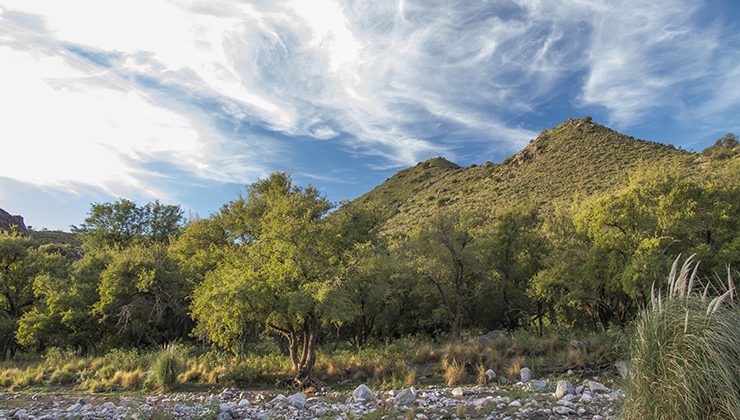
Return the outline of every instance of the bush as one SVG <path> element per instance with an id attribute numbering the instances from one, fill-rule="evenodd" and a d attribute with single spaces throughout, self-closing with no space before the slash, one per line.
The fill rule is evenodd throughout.
<path id="1" fill-rule="evenodd" d="M 672 275 L 668 295 L 664 298 L 660 293 L 653 300 L 653 308 L 642 312 L 636 321 L 636 330 L 631 352 L 631 369 L 627 381 L 627 393 L 623 409 L 623 417 L 629 419 L 658 418 L 681 418 L 692 419 L 719 418 L 738 419 L 740 414 L 740 371 L 737 364 L 740 359 L 740 308 L 735 302 L 734 285 L 730 277 L 727 292 L 708 303 L 704 298 L 693 294 L 694 275 L 687 279 L 689 269 L 685 268 L 680 276 Z"/>
<path id="2" fill-rule="evenodd" d="M 183 369 L 183 365 L 181 359 L 178 348 L 175 344 L 169 344 L 157 353 L 152 370 L 152 375 L 154 383 L 158 390 L 165 392 L 171 391 L 176 386 L 178 377 Z"/>

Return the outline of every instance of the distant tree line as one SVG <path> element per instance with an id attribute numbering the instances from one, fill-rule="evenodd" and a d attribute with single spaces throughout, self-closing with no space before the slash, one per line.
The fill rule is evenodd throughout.
<path id="1" fill-rule="evenodd" d="M 678 253 L 696 254 L 704 273 L 723 272 L 740 262 L 740 187 L 731 168 L 707 176 L 689 174 L 667 168 L 647 168 L 636 173 L 624 188 L 602 196 L 556 204 L 546 210 L 528 203 L 495 210 L 496 217 L 441 212 L 405 234 L 386 235 L 380 231 L 383 222 L 373 209 L 346 202 L 336 209 L 316 188 L 295 186 L 287 173 L 276 173 L 249 186 L 244 194 L 223 205 L 218 213 L 184 222 L 182 208 L 155 202 L 140 206 L 128 200 L 93 205 L 84 223 L 73 229 L 82 240 L 82 247 L 58 244 L 37 245 L 29 237 L 16 233 L 0 232 L 0 353 L 9 358 L 20 348 L 41 351 L 51 346 L 74 348 L 83 353 L 114 348 L 158 345 L 175 340 L 198 340 L 239 353 L 264 336 L 276 340 L 292 363 L 296 381 L 303 384 L 310 380 L 319 342 L 344 339 L 359 347 L 372 341 L 418 333 L 445 334 L 457 339 L 465 329 L 481 330 L 529 328 L 536 332 L 552 328 L 604 329 L 626 324 L 649 299 L 652 282 L 660 281 Z"/>

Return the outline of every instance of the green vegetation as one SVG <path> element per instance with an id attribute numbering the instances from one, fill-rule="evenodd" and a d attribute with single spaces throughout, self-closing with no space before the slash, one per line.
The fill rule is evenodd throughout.
<path id="1" fill-rule="evenodd" d="M 439 157 L 404 170 L 358 200 L 336 207 L 311 186 L 296 186 L 286 173 L 275 173 L 247 187 L 246 193 L 223 205 L 216 214 L 184 223 L 180 207 L 153 202 L 140 206 L 128 200 L 93 204 L 85 222 L 73 231 L 77 242 L 47 243 L 34 239 L 34 231 L 0 234 L 0 349 L 4 362 L 0 386 L 16 389 L 38 386 L 72 386 L 90 390 L 136 389 L 169 390 L 175 387 L 229 383 L 257 385 L 333 383 L 366 380 L 381 388 L 407 386 L 425 379 L 451 384 L 479 382 L 489 368 L 514 377 L 524 365 L 543 373 L 605 368 L 624 355 L 623 332 L 650 301 L 651 285 L 666 272 L 679 252 L 697 254 L 706 276 L 740 265 L 740 157 L 691 153 L 628 138 L 587 120 L 570 120 L 544 134 L 506 162 L 462 168 Z"/>
<path id="2" fill-rule="evenodd" d="M 732 277 L 729 272 L 724 293 L 711 299 L 695 290 L 703 288 L 699 285 L 689 257 L 678 274 L 675 265 L 666 292 L 654 292 L 650 309 L 642 312 L 636 322 L 636 334 L 631 352 L 632 368 L 627 382 L 628 390 L 624 408 L 625 418 L 632 419 L 671 417 L 693 419 L 716 418 L 737 419 L 740 414 L 740 379 L 737 362 L 740 358 L 740 311 Z M 712 285 L 706 284 L 706 291 Z"/>

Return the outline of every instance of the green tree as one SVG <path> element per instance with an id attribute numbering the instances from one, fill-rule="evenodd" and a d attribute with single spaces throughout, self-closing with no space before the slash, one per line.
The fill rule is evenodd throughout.
<path id="1" fill-rule="evenodd" d="M 337 274 L 343 260 L 344 246 L 355 246 L 354 240 L 365 236 L 351 230 L 363 224 L 346 224 L 335 222 L 325 216 L 332 206 L 314 187 L 295 187 L 286 173 L 274 173 L 269 178 L 257 181 L 249 187 L 247 197 L 241 197 L 224 206 L 221 215 L 236 246 L 229 248 L 222 263 L 210 273 L 195 291 L 192 312 L 197 322 L 196 334 L 206 337 L 217 344 L 229 348 L 238 348 L 252 325 L 261 325 L 265 331 L 282 335 L 286 341 L 295 381 L 301 387 L 311 382 L 311 375 L 316 359 L 315 348 L 323 324 L 347 320 L 349 311 L 349 304 L 341 292 L 341 282 Z"/>
<path id="2" fill-rule="evenodd" d="M 543 268 L 548 246 L 540 233 L 540 222 L 536 208 L 528 207 L 509 210 L 498 216 L 496 220 L 479 233 L 481 244 L 482 262 L 489 274 L 489 278 L 493 281 L 493 289 L 500 293 L 503 313 L 506 328 L 513 329 L 521 325 L 522 320 L 527 321 L 530 315 L 534 315 L 541 324 L 543 307 L 531 302 L 527 293 L 530 287 L 530 280 Z M 484 287 L 491 288 L 489 282 L 484 282 Z"/>
<path id="3" fill-rule="evenodd" d="M 472 218 L 465 218 L 456 213 L 443 213 L 433 217 L 412 232 L 404 250 L 406 260 L 416 274 L 428 282 L 436 291 L 452 336 L 458 340 L 461 336 L 465 306 L 472 301 L 472 293 L 482 279 L 480 253 L 473 233 L 475 225 Z"/>
<path id="4" fill-rule="evenodd" d="M 92 204 L 87 217 L 80 227 L 72 226 L 72 230 L 81 235 L 87 247 L 119 246 L 123 247 L 131 245 L 136 240 L 143 238 L 165 243 L 170 237 L 178 234 L 182 225 L 183 212 L 179 205 L 163 205 L 158 200 L 139 207 L 132 201 L 122 198 L 115 202 L 99 203 Z"/>
<path id="5" fill-rule="evenodd" d="M 161 344 L 186 335 L 191 326 L 187 311 L 186 297 L 191 291 L 180 271 L 176 260 L 169 255 L 165 244 L 153 243 L 133 245 L 127 248 L 113 252 L 110 261 L 101 272 L 98 286 L 99 300 L 93 307 L 93 313 L 99 316 L 102 323 L 115 331 L 115 335 L 110 337 L 112 344 L 134 345 L 138 347 L 144 344 Z"/>

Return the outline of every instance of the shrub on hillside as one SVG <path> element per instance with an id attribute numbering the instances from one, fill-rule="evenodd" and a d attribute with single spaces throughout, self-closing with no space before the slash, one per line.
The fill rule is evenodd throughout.
<path id="1" fill-rule="evenodd" d="M 736 297 L 733 280 L 728 272 L 728 282 L 724 293 L 710 301 L 707 297 L 708 285 L 703 296 L 693 293 L 696 277 L 696 269 L 690 274 L 692 263 L 689 257 L 678 275 L 675 264 L 671 274 L 667 296 L 660 293 L 654 294 L 652 308 L 642 312 L 636 321 L 636 330 L 631 352 L 631 368 L 627 381 L 627 394 L 623 410 L 624 417 L 628 419 L 659 418 L 683 418 L 690 419 L 721 418 L 740 419 L 740 327 L 740 305 L 736 305 Z"/>

